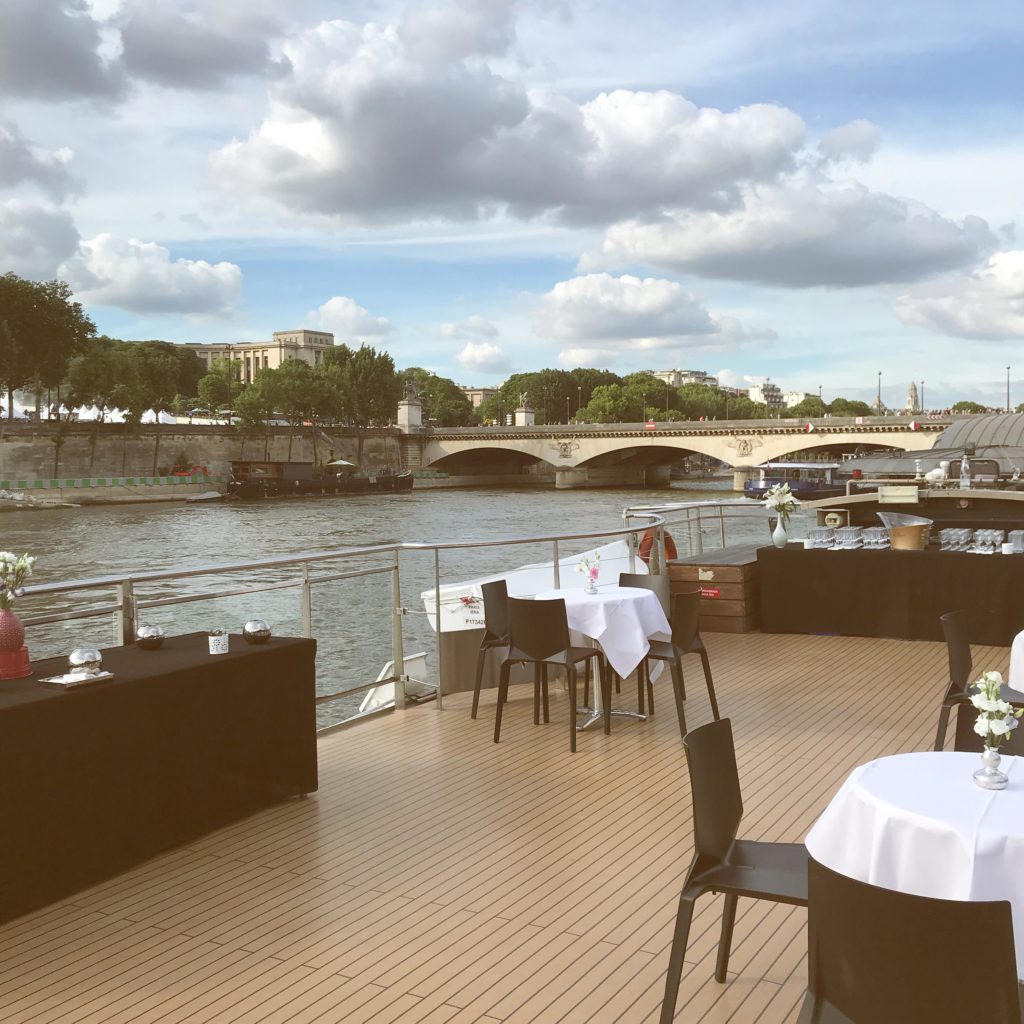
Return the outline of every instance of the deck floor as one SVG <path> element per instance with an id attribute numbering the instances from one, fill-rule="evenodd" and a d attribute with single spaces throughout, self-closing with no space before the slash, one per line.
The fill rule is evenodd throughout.
<path id="1" fill-rule="evenodd" d="M 689 786 L 669 690 L 657 685 L 657 716 L 645 723 L 616 718 L 611 737 L 593 730 L 580 735 L 577 755 L 568 753 L 566 696 L 557 692 L 549 726 L 532 726 L 531 694 L 519 687 L 508 706 L 501 745 L 492 744 L 493 692 L 477 721 L 469 720 L 467 695 L 450 696 L 442 713 L 430 705 L 361 723 L 320 739 L 321 791 L 261 813 L 50 908 L 0 927 L 0 1019 L 7 1024 L 228 1024 L 485 1024 L 646 1023 L 657 1019 L 677 896 L 693 848 Z M 721 712 L 733 719 L 745 802 L 744 837 L 799 841 L 852 767 L 879 755 L 929 748 L 947 673 L 944 645 L 850 638 L 707 634 Z M 805 986 L 805 911 L 741 899 L 727 985 L 712 980 L 721 898 L 707 897 L 697 907 L 676 1020 L 706 1024 L 780 1024 L 794 1020 Z M 696 657 L 687 663 L 688 719 L 692 727 L 711 717 Z M 975 667 L 1006 669 L 1008 649 L 974 647 Z M 630 707 L 636 688 L 626 684 L 616 703 Z"/>

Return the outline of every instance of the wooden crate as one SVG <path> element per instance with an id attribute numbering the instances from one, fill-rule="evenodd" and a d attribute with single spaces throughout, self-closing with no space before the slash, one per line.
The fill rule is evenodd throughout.
<path id="1" fill-rule="evenodd" d="M 699 587 L 701 592 L 700 630 L 711 632 L 751 632 L 759 627 L 759 591 L 756 546 L 749 545 L 722 549 L 714 552 L 668 561 L 668 570 L 673 594 Z"/>

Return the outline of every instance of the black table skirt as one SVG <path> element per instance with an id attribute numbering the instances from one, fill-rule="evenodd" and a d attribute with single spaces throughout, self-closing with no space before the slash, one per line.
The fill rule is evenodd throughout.
<path id="1" fill-rule="evenodd" d="M 228 655 L 210 656 L 205 633 L 168 638 L 158 652 L 125 647 L 104 651 L 104 665 L 116 678 L 69 691 L 42 688 L 37 679 L 64 671 L 63 658 L 34 663 L 34 678 L 0 683 L 0 808 L 4 835 L 0 843 L 0 920 L 6 920 L 105 879 L 167 848 L 180 844 L 283 798 L 317 790 L 314 640 L 275 637 L 265 646 L 248 646 L 240 636 L 232 636 Z"/>
<path id="2" fill-rule="evenodd" d="M 969 636 L 972 643 L 1007 646 L 1024 626 L 1024 556 L 980 555 L 959 552 L 868 550 L 834 551 L 805 549 L 795 544 L 782 549 L 767 547 L 757 551 L 761 593 L 761 629 L 768 633 L 818 633 L 931 640 L 943 640 L 939 615 L 964 608 L 969 612 Z"/>

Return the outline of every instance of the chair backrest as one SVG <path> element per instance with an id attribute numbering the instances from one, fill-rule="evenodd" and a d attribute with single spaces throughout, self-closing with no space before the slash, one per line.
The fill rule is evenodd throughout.
<path id="1" fill-rule="evenodd" d="M 510 659 L 516 660 L 515 655 L 520 654 L 527 660 L 545 660 L 569 648 L 569 635 L 565 602 L 561 599 L 536 600 L 513 598 L 507 600 L 510 649 Z"/>
<path id="2" fill-rule="evenodd" d="M 725 718 L 686 732 L 683 742 L 686 750 L 692 797 L 696 851 L 698 856 L 713 860 L 721 860 L 726 856 L 736 836 L 743 812 L 742 801 L 730 719 Z"/>
<path id="3" fill-rule="evenodd" d="M 973 705 L 967 702 L 962 702 L 957 707 L 957 715 L 954 744 L 954 751 L 972 752 L 981 753 L 984 748 L 984 741 L 973 729 L 978 713 Z M 1024 756 L 1024 722 L 1010 733 L 1009 737 L 1000 745 L 1000 753 L 1004 755 Z"/>
<path id="4" fill-rule="evenodd" d="M 908 1024 L 912 1022 L 980 1022 L 1006 1024 L 1021 1024 L 1010 903 L 939 900 L 884 889 L 840 874 L 811 859 L 808 865 L 809 991 L 813 1002 L 835 1008 L 854 1024 Z M 953 950 L 973 951 L 962 963 Z"/>
<path id="5" fill-rule="evenodd" d="M 944 613 L 940 618 L 947 646 L 951 689 L 955 687 L 966 693 L 966 688 L 970 680 L 972 665 L 972 658 L 968 635 L 968 612 L 963 610 Z"/>
<path id="6" fill-rule="evenodd" d="M 672 634 L 672 644 L 684 650 L 690 650 L 699 634 L 700 600 L 700 590 L 694 590 L 677 593 L 672 596 L 672 608 L 670 618 Z"/>
<path id="7" fill-rule="evenodd" d="M 485 640 L 500 640 L 508 637 L 508 599 L 507 584 L 505 578 L 495 581 L 482 584 L 481 589 L 483 599 L 486 634 Z"/>
<path id="8" fill-rule="evenodd" d="M 666 616 L 670 616 L 671 604 L 671 581 L 667 575 L 620 573 L 618 583 L 622 587 L 632 587 L 652 590 L 656 593 L 661 603 Z"/>

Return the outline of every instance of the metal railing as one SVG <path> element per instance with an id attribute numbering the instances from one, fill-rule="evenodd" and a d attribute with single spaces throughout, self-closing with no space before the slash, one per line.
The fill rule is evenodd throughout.
<path id="1" fill-rule="evenodd" d="M 323 584 L 369 577 L 390 577 L 392 672 L 386 677 L 318 695 L 317 704 L 329 703 L 388 683 L 395 686 L 394 708 L 404 708 L 409 677 L 405 671 L 403 618 L 411 613 L 427 615 L 427 611 L 406 607 L 402 598 L 402 556 L 416 554 L 433 554 L 436 679 L 432 684 L 425 680 L 415 680 L 435 689 L 438 708 L 443 708 L 444 651 L 440 641 L 442 557 L 472 549 L 512 549 L 525 545 L 550 544 L 553 587 L 560 587 L 560 545 L 624 537 L 630 548 L 630 569 L 634 569 L 640 534 L 653 528 L 659 556 L 651 562 L 655 571 L 664 566 L 664 533 L 667 522 L 684 522 L 690 553 L 702 552 L 705 520 L 712 522 L 724 547 L 727 518 L 743 506 L 711 503 L 627 508 L 623 513 L 623 526 L 605 530 L 451 542 L 402 542 L 295 554 L 136 573 L 119 574 L 36 585 L 26 589 L 27 599 L 46 599 L 71 594 L 76 606 L 22 618 L 27 627 L 112 616 L 114 644 L 130 643 L 142 611 L 287 589 L 298 590 L 301 635 L 312 637 L 314 591 Z M 185 581 L 212 577 L 235 577 L 231 584 L 215 590 L 184 591 Z M 175 593 L 144 598 L 145 587 L 168 582 L 182 585 Z M 276 575 L 291 573 L 287 578 L 238 581 L 237 576 L 268 569 Z M 79 602 L 81 597 L 113 589 L 115 597 L 95 603 Z M 348 567 L 353 561 L 371 559 L 371 564 Z"/>

